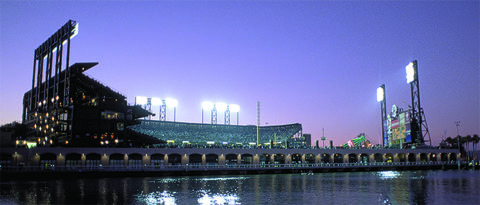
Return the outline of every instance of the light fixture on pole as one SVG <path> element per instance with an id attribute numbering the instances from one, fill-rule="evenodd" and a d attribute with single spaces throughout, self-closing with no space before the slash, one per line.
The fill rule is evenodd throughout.
<path id="1" fill-rule="evenodd" d="M 460 126 L 460 121 L 456 121 L 453 123 L 455 123 L 457 130 L 457 140 L 459 152 L 459 154 L 461 154 L 460 143 L 460 138 L 459 131 L 458 127 Z"/>
<path id="2" fill-rule="evenodd" d="M 231 112 L 233 112 L 237 114 L 237 125 L 239 125 L 239 116 L 240 106 L 236 104 L 230 104 L 229 107 Z"/>
<path id="3" fill-rule="evenodd" d="M 162 100 L 159 98 L 154 98 L 156 97 L 152 98 L 151 97 L 151 102 L 152 106 L 159 106 L 160 108 L 159 114 L 158 117 L 160 121 L 160 115 L 162 103 Z"/>
<path id="4" fill-rule="evenodd" d="M 227 112 L 229 112 L 228 107 L 229 106 L 225 103 L 221 102 L 217 102 L 215 105 L 216 109 L 216 111 L 222 113 L 223 111 L 224 115 L 224 124 L 227 124 L 227 121 L 230 121 L 228 120 L 227 119 Z"/>
<path id="5" fill-rule="evenodd" d="M 211 111 L 213 108 L 213 103 L 209 102 L 210 101 L 206 101 L 202 103 L 202 125 L 204 122 L 204 114 L 203 116 L 204 110 L 207 111 Z"/>
<path id="6" fill-rule="evenodd" d="M 174 123 L 176 120 L 176 108 L 178 105 L 178 101 L 176 99 L 168 98 L 164 101 L 166 102 L 166 106 L 171 107 L 175 108 L 174 109 Z"/>
<path id="7" fill-rule="evenodd" d="M 387 117 L 386 112 L 386 103 L 385 88 L 385 84 L 381 84 L 377 89 L 377 102 L 380 102 L 381 106 L 381 121 L 382 135 L 381 133 L 382 139 L 382 145 L 384 146 L 388 145 L 388 142 L 389 138 L 385 128 L 386 124 Z"/>
<path id="8" fill-rule="evenodd" d="M 135 99 L 135 105 L 146 105 L 148 100 L 147 97 L 141 96 L 136 96 Z"/>
<path id="9" fill-rule="evenodd" d="M 422 131 L 425 130 L 425 135 L 428 135 L 430 144 L 431 146 L 431 140 L 426 121 L 424 121 L 424 112 L 421 106 L 420 99 L 420 91 L 418 73 L 418 67 L 417 60 L 414 60 L 405 67 L 406 71 L 406 81 L 410 84 L 411 92 L 412 105 L 411 116 L 412 121 L 411 122 L 411 127 L 412 139 L 414 139 L 414 142 L 418 144 L 424 144 L 425 142 L 424 136 Z"/>

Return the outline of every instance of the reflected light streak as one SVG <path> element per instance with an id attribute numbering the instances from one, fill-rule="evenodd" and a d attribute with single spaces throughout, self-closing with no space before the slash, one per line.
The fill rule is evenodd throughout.
<path id="1" fill-rule="evenodd" d="M 206 193 L 204 192 L 202 197 L 197 200 L 199 204 L 237 204 L 239 197 L 235 194 L 228 195 L 226 194 L 217 194 L 210 196 Z"/>
<path id="2" fill-rule="evenodd" d="M 146 194 L 143 194 L 143 191 L 140 195 L 139 193 L 138 199 L 139 201 L 148 204 L 159 204 L 172 205 L 176 204 L 174 195 L 173 194 L 175 193 L 169 193 L 166 191 L 161 192 L 157 191 L 155 192 L 150 193 Z"/>
<path id="3" fill-rule="evenodd" d="M 398 178 L 400 176 L 400 172 L 396 171 L 383 171 L 381 172 L 377 172 L 377 175 L 382 179 L 389 179 Z"/>

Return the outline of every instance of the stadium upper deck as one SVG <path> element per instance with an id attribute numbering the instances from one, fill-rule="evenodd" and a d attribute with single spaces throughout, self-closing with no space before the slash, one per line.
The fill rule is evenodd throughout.
<path id="1" fill-rule="evenodd" d="M 212 143 L 219 144 L 236 144 L 240 143 L 243 144 L 256 143 L 257 139 L 257 135 L 256 126 L 252 125 L 227 125 L 211 124 L 191 123 L 173 122 L 163 121 L 141 120 L 140 124 L 129 126 L 127 128 L 136 132 L 151 136 L 164 141 L 178 143 L 189 142 L 187 143 L 202 144 Z M 302 125 L 297 123 L 296 124 L 292 124 L 273 126 L 261 126 L 259 129 L 259 143 L 262 144 L 274 142 L 278 144 L 284 144 L 288 141 L 290 142 L 298 137 L 302 136 Z"/>

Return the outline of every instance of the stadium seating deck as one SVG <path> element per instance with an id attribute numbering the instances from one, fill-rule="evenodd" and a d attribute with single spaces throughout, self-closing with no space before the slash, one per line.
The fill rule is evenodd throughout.
<path id="1" fill-rule="evenodd" d="M 205 144 L 208 142 L 213 142 L 216 144 L 222 144 L 226 143 L 231 144 L 235 144 L 239 143 L 246 144 L 253 142 L 256 142 L 257 134 L 256 126 L 252 125 L 218 125 L 194 123 L 173 122 L 165 121 L 141 120 L 140 124 L 129 126 L 128 129 L 140 133 L 154 137 L 163 141 L 168 141 L 172 140 L 176 143 L 181 143 L 185 141 L 196 144 Z M 287 124 L 289 125 L 269 126 L 262 126 L 258 129 L 260 134 L 259 143 L 268 143 L 272 141 L 283 142 L 290 140 L 294 137 L 301 135 L 302 128 L 301 124 Z"/>

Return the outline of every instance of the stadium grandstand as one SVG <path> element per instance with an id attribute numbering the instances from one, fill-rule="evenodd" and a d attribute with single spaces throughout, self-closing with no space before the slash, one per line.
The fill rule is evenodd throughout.
<path id="1" fill-rule="evenodd" d="M 257 127 L 253 125 L 229 125 L 211 124 L 189 123 L 162 121 L 144 120 L 138 120 L 142 123 L 126 127 L 131 130 L 169 143 L 178 144 L 210 145 L 214 144 L 219 145 L 249 145 L 256 144 L 257 140 Z M 267 126 L 263 126 L 259 127 L 259 144 L 263 145 L 268 144 L 281 145 L 286 146 L 287 142 L 291 143 L 302 135 L 302 128 L 301 124 L 287 124 L 289 125 Z"/>
<path id="2" fill-rule="evenodd" d="M 259 135 L 257 140 L 257 127 L 249 125 L 242 126 L 159 121 L 141 120 L 154 114 L 138 105 L 129 105 L 125 96 L 94 79 L 84 73 L 98 64 L 97 62 L 75 63 L 71 66 L 69 60 L 71 39 L 78 34 L 78 23 L 70 20 L 35 50 L 31 90 L 26 91 L 23 97 L 23 106 L 22 125 L 13 124 L 14 129 L 2 129 L 2 146 L 55 147 L 138 147 L 162 144 L 187 145 L 226 145 L 236 144 L 247 145 L 268 144 L 288 146 L 288 142 L 298 140 L 302 134 L 302 126 L 298 124 L 259 127 Z M 22 128 L 23 132 L 13 132 Z"/>

